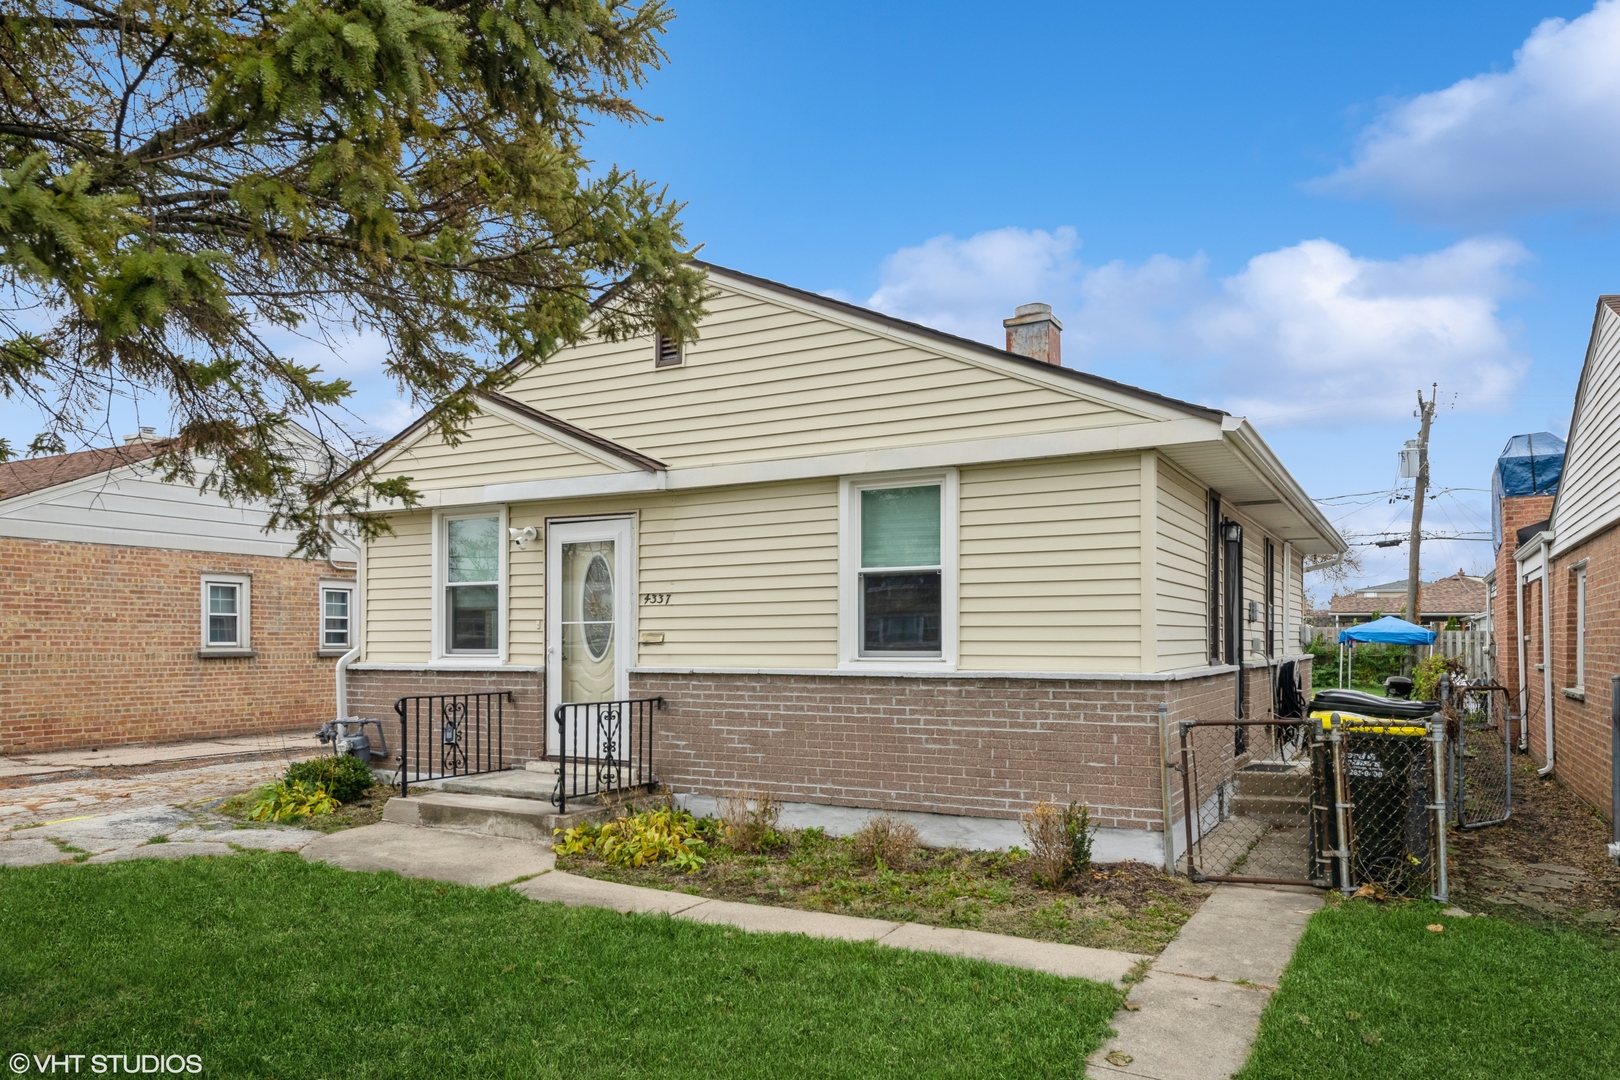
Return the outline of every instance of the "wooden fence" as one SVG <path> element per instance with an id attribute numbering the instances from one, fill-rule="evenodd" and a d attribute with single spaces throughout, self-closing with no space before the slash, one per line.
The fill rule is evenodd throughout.
<path id="1" fill-rule="evenodd" d="M 1467 676 L 1471 679 L 1481 680 L 1494 678 L 1494 667 L 1492 655 L 1492 633 L 1487 630 L 1443 630 L 1438 632 L 1432 650 L 1442 655 L 1459 659 L 1465 666 Z"/>

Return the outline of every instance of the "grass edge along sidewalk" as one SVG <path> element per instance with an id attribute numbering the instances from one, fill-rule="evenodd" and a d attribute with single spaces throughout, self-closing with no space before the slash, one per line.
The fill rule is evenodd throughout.
<path id="1" fill-rule="evenodd" d="M 1333 1062 L 1331 1075 L 1344 1080 L 1383 1080 L 1394 1077 L 1443 1077 L 1449 1080 L 1543 1080 L 1607 1080 L 1620 1075 L 1620 948 L 1574 931 L 1541 929 L 1503 918 L 1443 916 L 1442 905 L 1426 902 L 1380 904 L 1336 901 L 1313 918 L 1263 1017 L 1255 1046 L 1238 1080 L 1287 1080 L 1324 1074 L 1324 1063 Z"/>
<path id="2" fill-rule="evenodd" d="M 200 1054 L 209 1076 L 910 1076 L 1074 1076 L 1103 1035 L 1122 994 L 1112 987 L 962 959 L 858 943 L 742 933 L 725 926 L 534 903 L 513 892 L 338 870 L 289 855 L 246 854 L 232 857 L 0 870 L 0 939 L 14 944 L 0 955 L 0 1052 Z"/>

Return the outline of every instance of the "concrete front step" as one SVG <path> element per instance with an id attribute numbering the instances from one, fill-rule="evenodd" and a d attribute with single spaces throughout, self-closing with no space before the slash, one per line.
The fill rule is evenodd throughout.
<path id="1" fill-rule="evenodd" d="M 526 840 L 551 842 L 556 829 L 567 829 L 584 822 L 605 819 L 610 809 L 596 804 L 589 804 L 560 815 L 549 801 L 493 795 L 440 791 L 389 799 L 381 819 L 392 823 L 446 828 L 492 836 Z"/>
<path id="2" fill-rule="evenodd" d="M 1310 822 L 1311 804 L 1308 796 L 1253 794 L 1241 789 L 1230 804 L 1233 816 L 1258 821 L 1271 826 L 1300 826 Z"/>

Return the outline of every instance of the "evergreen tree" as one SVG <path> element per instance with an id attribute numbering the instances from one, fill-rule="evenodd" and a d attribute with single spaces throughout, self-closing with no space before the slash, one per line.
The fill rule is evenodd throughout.
<path id="1" fill-rule="evenodd" d="M 367 329 L 387 341 L 386 371 L 452 440 L 475 410 L 464 391 L 499 384 L 514 362 L 539 359 L 590 332 L 615 340 L 655 331 L 690 339 L 704 294 L 677 216 L 682 207 L 654 184 L 617 168 L 596 169 L 583 157 L 583 131 L 594 120 L 650 120 L 628 95 L 666 58 L 659 41 L 673 13 L 654 0 L 262 0 L 0 0 L 0 286 L 14 300 L 0 316 L 0 393 L 33 401 L 45 420 L 35 451 L 91 437 L 110 393 L 160 400 L 172 411 L 174 437 L 157 461 L 170 478 L 198 478 L 230 499 L 267 499 L 280 526 L 297 529 L 305 552 L 326 551 L 333 514 L 352 515 L 369 535 L 384 526 L 372 509 L 377 496 L 412 498 L 406 477 L 339 481 L 343 459 L 291 452 L 285 426 L 295 419 L 346 450 L 342 404 L 350 385 L 280 354 L 266 342 L 269 327 L 321 338 Z"/>

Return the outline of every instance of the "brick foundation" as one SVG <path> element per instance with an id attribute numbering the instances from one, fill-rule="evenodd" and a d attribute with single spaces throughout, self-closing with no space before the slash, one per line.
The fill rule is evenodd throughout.
<path id="1" fill-rule="evenodd" d="M 720 796 L 745 788 L 768 790 L 784 802 L 1010 819 L 1041 798 L 1086 803 L 1103 828 L 1163 831 L 1158 705 L 1167 704 L 1173 757 L 1179 745 L 1173 725 L 1185 719 L 1230 719 L 1234 703 L 1231 672 L 1181 680 L 1043 679 L 795 674 L 673 673 L 639 671 L 631 673 L 632 697 L 664 696 L 667 708 L 655 714 L 654 770 L 659 779 L 681 794 Z M 515 766 L 543 756 L 544 674 L 531 669 L 451 670 L 356 665 L 348 672 L 350 713 L 385 720 L 392 752 L 399 732 L 392 704 L 401 696 L 511 690 L 515 697 L 506 714 L 507 762 Z M 1269 675 L 1260 667 L 1246 671 L 1251 716 L 1269 709 Z M 1174 814 L 1180 817 L 1180 781 L 1172 784 Z"/>
<path id="2" fill-rule="evenodd" d="M 333 658 L 319 656 L 319 581 L 353 576 L 328 564 L 290 559 L 0 537 L 0 754 L 313 729 L 333 714 Z M 200 659 L 201 577 L 209 572 L 252 576 L 250 638 L 255 657 Z"/>

